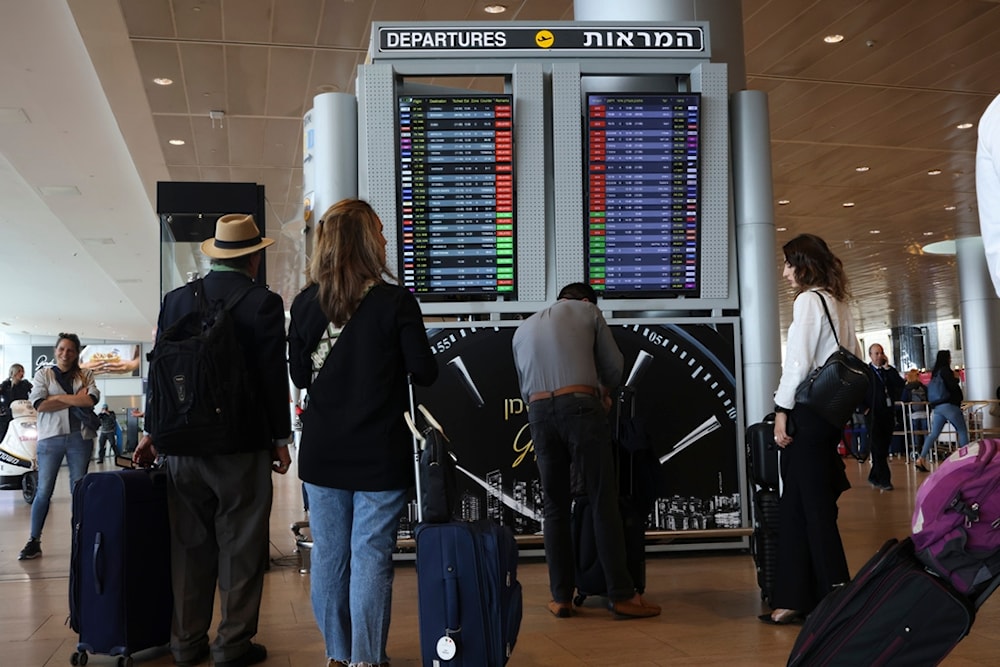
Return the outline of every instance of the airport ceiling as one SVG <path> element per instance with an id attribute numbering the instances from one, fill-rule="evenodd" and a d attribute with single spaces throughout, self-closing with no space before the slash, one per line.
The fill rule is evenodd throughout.
<path id="1" fill-rule="evenodd" d="M 354 92 L 355 68 L 366 59 L 371 21 L 551 21 L 573 19 L 572 0 L 187 0 L 0 0 L 0 334 L 50 335 L 72 329 L 86 337 L 149 340 L 155 322 L 159 296 L 159 226 L 154 210 L 156 181 L 250 181 L 265 185 L 269 234 L 279 241 L 269 254 L 269 281 L 289 303 L 302 281 L 301 120 L 314 95 L 328 91 Z M 1000 87 L 1000 4 L 995 0 L 742 0 L 748 88 L 766 91 L 769 96 L 776 226 L 775 283 L 758 288 L 787 290 L 778 277 L 781 243 L 802 231 L 823 235 L 844 261 L 852 283 L 860 330 L 870 330 L 960 317 L 955 257 L 922 253 L 925 243 L 978 234 L 974 176 L 976 121 Z M 781 298 L 782 322 L 790 319 L 790 298 Z M 484 13 L 487 4 L 507 5 L 504 14 Z M 473 78 L 447 84 L 482 88 Z M 824 43 L 825 35 L 844 35 L 840 43 Z M 212 120 L 209 110 L 224 110 L 224 119 Z M 172 78 L 174 85 L 158 86 L 153 79 Z"/>

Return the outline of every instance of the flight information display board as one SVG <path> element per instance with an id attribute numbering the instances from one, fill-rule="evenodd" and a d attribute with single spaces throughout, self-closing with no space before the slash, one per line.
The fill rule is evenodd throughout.
<path id="1" fill-rule="evenodd" d="M 587 157 L 586 184 L 588 215 L 585 225 L 586 271 L 590 285 L 606 298 L 699 296 L 700 220 L 699 154 L 700 94 L 596 94 L 587 95 Z"/>
<path id="2" fill-rule="evenodd" d="M 512 95 L 495 94 L 459 96 L 398 96 L 399 219 L 400 225 L 399 257 L 402 283 L 418 295 L 429 299 L 487 299 L 516 298 L 515 229 L 513 178 L 513 138 Z"/>

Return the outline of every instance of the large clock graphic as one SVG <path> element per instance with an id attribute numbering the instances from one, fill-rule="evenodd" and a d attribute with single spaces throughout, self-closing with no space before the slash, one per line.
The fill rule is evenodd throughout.
<path id="1" fill-rule="evenodd" d="M 660 496 L 650 516 L 650 530 L 688 530 L 741 527 L 742 488 L 740 482 L 742 456 L 738 439 L 737 408 L 738 329 L 735 318 L 649 322 L 611 320 L 609 324 L 625 359 L 625 378 L 634 391 L 635 412 L 660 467 Z M 541 499 L 525 404 L 521 399 L 510 345 L 516 322 L 503 326 L 489 323 L 432 329 L 427 332 L 441 370 L 437 382 L 432 387 L 417 389 L 417 400 L 425 404 L 444 427 L 459 466 L 463 518 L 474 519 L 489 516 L 511 526 L 518 533 L 534 533 L 540 529 Z"/>

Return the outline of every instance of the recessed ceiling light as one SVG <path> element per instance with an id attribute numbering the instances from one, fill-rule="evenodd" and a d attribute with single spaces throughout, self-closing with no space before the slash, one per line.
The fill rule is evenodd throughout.
<path id="1" fill-rule="evenodd" d="M 783 232 L 787 231 L 787 227 L 777 227 L 776 230 L 778 232 Z"/>
<path id="2" fill-rule="evenodd" d="M 939 169 L 932 169 L 927 172 L 927 175 L 932 176 L 940 175 L 943 172 Z"/>
<path id="3" fill-rule="evenodd" d="M 484 7 L 484 12 L 492 14 L 499 14 L 505 12 L 508 8 L 504 5 L 496 4 L 494 5 L 488 5 Z"/>
<path id="4" fill-rule="evenodd" d="M 854 207 L 856 203 L 852 202 L 845 202 L 841 205 L 846 208 Z"/>
<path id="5" fill-rule="evenodd" d="M 777 203 L 782 206 L 790 204 L 790 200 L 786 199 L 779 199 Z"/>
<path id="6" fill-rule="evenodd" d="M 153 79 L 154 83 L 161 86 L 168 86 L 172 84 L 173 80 L 169 78 L 163 77 L 158 77 Z"/>
<path id="7" fill-rule="evenodd" d="M 824 37 L 823 41 L 829 44 L 833 44 L 838 43 L 844 40 L 844 36 L 841 34 L 832 34 Z"/>
<path id="8" fill-rule="evenodd" d="M 970 122 L 965 122 L 957 125 L 956 126 L 957 129 L 968 129 L 973 128 L 974 124 Z"/>
<path id="9" fill-rule="evenodd" d="M 934 234 L 934 232 L 930 231 L 926 231 L 928 232 L 923 232 L 923 236 L 927 237 L 935 235 Z"/>
<path id="10" fill-rule="evenodd" d="M 76 186 L 70 185 L 53 185 L 49 186 L 39 186 L 38 189 L 42 196 L 78 196 L 82 194 Z"/>
<path id="11" fill-rule="evenodd" d="M 185 145 L 185 141 L 181 139 L 169 139 L 168 143 L 175 146 L 180 146 Z"/>
<path id="12" fill-rule="evenodd" d="M 866 172 L 870 170 L 870 166 L 863 165 L 855 168 L 856 173 L 857 172 Z"/>
<path id="13" fill-rule="evenodd" d="M 953 205 L 948 205 L 944 207 L 946 211 L 953 211 L 957 209 L 957 206 Z"/>
<path id="14" fill-rule="evenodd" d="M 869 234 L 876 235 L 880 234 L 881 233 L 880 230 L 874 229 L 873 230 L 869 230 Z"/>

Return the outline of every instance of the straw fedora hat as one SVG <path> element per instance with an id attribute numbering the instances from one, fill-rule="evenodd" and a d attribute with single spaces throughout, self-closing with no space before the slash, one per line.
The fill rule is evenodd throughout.
<path id="1" fill-rule="evenodd" d="M 207 256 L 217 259 L 230 259 L 248 255 L 265 248 L 274 243 L 273 239 L 262 237 L 252 215 L 236 214 L 228 214 L 219 218 L 216 224 L 215 236 L 204 241 L 201 245 L 201 251 Z"/>

